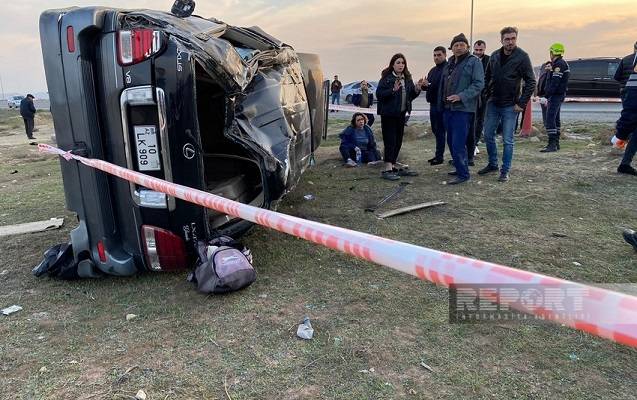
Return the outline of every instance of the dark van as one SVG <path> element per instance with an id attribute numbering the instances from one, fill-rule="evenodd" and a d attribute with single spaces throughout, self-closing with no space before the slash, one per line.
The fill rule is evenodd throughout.
<path id="1" fill-rule="evenodd" d="M 583 59 L 567 60 L 570 71 L 570 77 L 567 89 L 567 97 L 592 97 L 615 98 L 620 97 L 620 84 L 616 81 L 613 78 L 621 60 L 620 58 L 589 58 Z"/>

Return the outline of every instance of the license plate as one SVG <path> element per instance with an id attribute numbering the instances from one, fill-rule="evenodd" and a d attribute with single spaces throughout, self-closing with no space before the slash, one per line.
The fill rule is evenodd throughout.
<path id="1" fill-rule="evenodd" d="M 134 129 L 137 157 L 139 171 L 156 171 L 161 170 L 159 155 L 159 148 L 157 142 L 156 126 L 135 126 Z"/>

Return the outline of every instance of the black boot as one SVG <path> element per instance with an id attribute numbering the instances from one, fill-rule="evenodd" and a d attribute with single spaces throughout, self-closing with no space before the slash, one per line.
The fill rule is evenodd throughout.
<path id="1" fill-rule="evenodd" d="M 560 149 L 560 141 L 561 133 L 558 132 L 558 134 L 556 138 L 556 147 L 559 152 Z"/>
<path id="2" fill-rule="evenodd" d="M 544 153 L 549 152 L 554 152 L 558 151 L 557 144 L 557 137 L 556 135 L 553 135 L 549 136 L 549 142 L 545 148 L 539 151 Z"/>
<path id="3" fill-rule="evenodd" d="M 625 229 L 623 233 L 623 237 L 625 241 L 629 244 L 633 246 L 634 250 L 637 251 L 637 232 L 634 231 L 630 229 Z"/>

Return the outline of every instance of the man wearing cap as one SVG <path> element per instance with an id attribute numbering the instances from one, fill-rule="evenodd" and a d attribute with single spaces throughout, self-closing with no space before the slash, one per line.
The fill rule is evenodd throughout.
<path id="1" fill-rule="evenodd" d="M 560 115 L 561 106 L 565 98 L 570 72 L 568 64 L 562 57 L 565 51 L 563 44 L 559 43 L 554 43 L 550 48 L 550 55 L 551 63 L 546 65 L 547 74 L 545 82 L 544 93 L 547 100 L 545 126 L 549 141 L 547 145 L 541 152 L 556 152 L 561 148 L 559 143 L 561 126 Z"/>
<path id="2" fill-rule="evenodd" d="M 622 159 L 617 171 L 619 173 L 637 176 L 637 171 L 631 165 L 634 156 L 637 151 L 637 56 L 633 58 L 630 72 L 626 80 L 622 95 L 622 109 L 620 117 L 616 124 L 616 138 L 623 140 L 629 140 Z"/>
<path id="3" fill-rule="evenodd" d="M 33 137 L 34 123 L 34 116 L 36 112 L 35 107 L 33 103 L 34 96 L 31 94 L 27 94 L 25 98 L 21 101 L 20 106 L 20 113 L 23 118 L 26 132 L 28 139 L 36 139 Z"/>
<path id="4" fill-rule="evenodd" d="M 614 79 L 620 83 L 621 87 L 621 96 L 623 102 L 625 91 L 625 87 L 631 74 L 634 73 L 633 69 L 637 62 L 637 42 L 635 42 L 634 47 L 634 52 L 624 57 L 621 61 L 614 75 Z"/>
<path id="5" fill-rule="evenodd" d="M 497 147 L 495 140 L 496 131 L 500 122 L 502 123 L 503 147 L 502 165 L 499 178 L 499 182 L 508 182 L 512 160 L 514 144 L 514 133 L 517 116 L 525 108 L 533 93 L 536 85 L 535 74 L 528 54 L 517 46 L 518 29 L 514 27 L 505 27 L 500 31 L 502 47 L 491 54 L 485 77 L 487 88 L 487 111 L 484 134 L 489 160 L 489 164 L 477 173 L 481 175 L 499 171 Z"/>
<path id="6" fill-rule="evenodd" d="M 450 45 L 453 55 L 443 69 L 440 93 L 440 104 L 444 104 L 443 119 L 445 129 L 447 133 L 455 171 L 448 173 L 457 177 L 447 184 L 458 184 L 468 181 L 470 177 L 468 166 L 468 157 L 466 144 L 471 122 L 476 110 L 478 97 L 484 87 L 484 71 L 480 60 L 469 53 L 469 43 L 465 35 L 461 33 L 453 38 Z"/>

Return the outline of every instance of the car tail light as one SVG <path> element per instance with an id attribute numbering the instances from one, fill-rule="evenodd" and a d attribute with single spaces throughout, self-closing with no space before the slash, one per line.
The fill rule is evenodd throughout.
<path id="1" fill-rule="evenodd" d="M 122 30 L 118 32 L 118 53 L 120 65 L 128 65 L 137 63 L 146 59 L 160 51 L 162 44 L 162 39 L 161 32 L 150 29 L 137 29 L 135 30 Z"/>
<path id="2" fill-rule="evenodd" d="M 188 261 L 184 242 L 182 238 L 167 230 L 152 226 L 146 225 L 142 225 L 142 238 L 145 248 L 147 261 L 151 269 L 157 271 L 166 271 L 182 269 L 186 268 Z"/>
<path id="3" fill-rule="evenodd" d="M 102 263 L 106 262 L 106 252 L 105 247 L 102 241 L 101 240 L 97 242 L 97 247 L 99 258 Z"/>
<path id="4" fill-rule="evenodd" d="M 75 47 L 74 28 L 71 26 L 67 26 L 67 31 L 66 29 L 67 37 L 67 47 L 69 52 L 71 53 L 75 52 Z"/>

